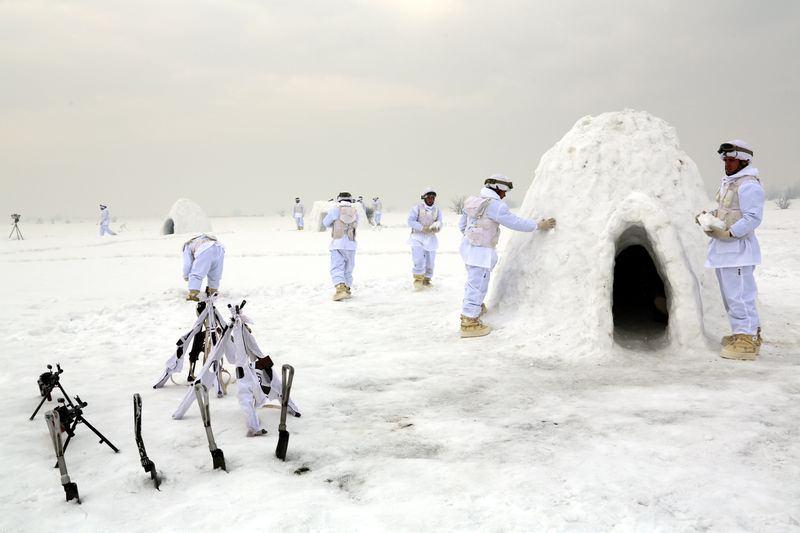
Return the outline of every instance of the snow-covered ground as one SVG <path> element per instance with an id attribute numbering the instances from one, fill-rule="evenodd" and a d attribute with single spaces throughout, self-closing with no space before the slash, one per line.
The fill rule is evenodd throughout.
<path id="1" fill-rule="evenodd" d="M 464 277 L 453 215 L 443 231 L 433 290 L 413 293 L 403 213 L 387 213 L 383 230 L 361 232 L 352 301 L 331 302 L 326 233 L 294 232 L 291 218 L 214 218 L 214 230 L 228 248 L 222 288 L 223 303 L 245 300 L 257 340 L 279 365 L 290 361 L 296 368 L 293 396 L 303 410 L 303 418 L 289 420 L 290 441 L 287 463 L 274 458 L 279 410 L 262 408 L 259 415 L 270 434 L 250 440 L 234 394 L 210 402 L 217 443 L 224 451 L 230 472 L 214 471 L 196 406 L 179 422 L 169 418 L 187 388 L 172 384 L 158 391 L 150 388 L 181 334 L 193 324 L 195 306 L 185 301 L 179 251 L 185 236 L 160 236 L 160 219 L 128 221 L 125 233 L 101 239 L 92 223 L 22 225 L 26 240 L 0 242 L 3 295 L 0 318 L 3 363 L 0 456 L 5 482 L 0 485 L 0 531 L 123 531 L 328 530 L 371 531 L 484 530 L 717 530 L 787 531 L 800 529 L 800 352 L 799 209 L 780 211 L 770 204 L 760 231 L 765 263 L 757 272 L 766 342 L 758 362 L 725 361 L 704 346 L 684 353 L 617 350 L 593 359 L 547 355 L 547 332 L 500 328 L 484 339 L 458 339 L 458 320 Z M 39 399 L 36 379 L 48 363 L 62 363 L 65 390 L 89 402 L 84 416 L 122 449 L 117 455 L 81 426 L 65 457 L 73 480 L 78 484 L 83 504 L 65 503 L 43 414 L 27 421 Z M 141 467 L 133 436 L 131 397 L 137 391 L 143 396 L 145 444 L 166 480 L 158 493 Z"/>

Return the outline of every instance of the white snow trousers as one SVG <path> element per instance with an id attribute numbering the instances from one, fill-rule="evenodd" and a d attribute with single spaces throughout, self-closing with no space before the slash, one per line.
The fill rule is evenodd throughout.
<path id="1" fill-rule="evenodd" d="M 347 287 L 352 287 L 353 279 L 353 272 L 355 260 L 355 250 L 350 250 L 334 249 L 329 251 L 331 255 L 330 268 L 330 272 L 333 284 L 336 285 L 343 282 Z"/>
<path id="2" fill-rule="evenodd" d="M 296 214 L 298 215 L 294 215 L 295 220 L 297 229 L 303 229 L 304 227 L 304 220 L 302 215 Z"/>
<path id="3" fill-rule="evenodd" d="M 413 267 L 411 272 L 415 275 L 423 275 L 428 278 L 432 278 L 434 269 L 436 251 L 426 251 L 422 245 L 412 245 L 411 249 L 412 253 Z"/>
<path id="4" fill-rule="evenodd" d="M 239 372 L 237 367 L 237 379 L 236 383 L 237 389 L 237 397 L 241 408 L 246 418 L 246 422 L 248 429 L 254 432 L 261 430 L 261 425 L 256 412 L 256 393 L 253 388 L 259 387 L 259 397 L 264 397 L 260 390 L 260 384 L 253 376 L 253 372 L 243 371 L 243 377 L 239 378 Z"/>
<path id="5" fill-rule="evenodd" d="M 373 214 L 373 218 L 376 226 L 381 224 L 382 213 L 380 212 L 376 212 Z"/>
<path id="6" fill-rule="evenodd" d="M 491 269 L 476 266 L 466 265 L 467 275 L 467 279 L 465 287 L 465 292 L 462 307 L 462 314 L 467 317 L 476 318 L 480 315 L 481 306 L 487 293 L 491 273 Z"/>
<path id="7" fill-rule="evenodd" d="M 103 225 L 102 223 L 100 226 L 99 235 L 102 236 L 107 235 L 105 234 L 111 235 L 115 235 L 117 234 L 110 229 L 108 224 Z"/>
<path id="8" fill-rule="evenodd" d="M 724 305 L 727 312 L 733 334 L 742 334 L 755 335 L 760 324 L 760 319 L 757 312 L 756 305 L 757 288 L 754 276 L 755 266 L 751 266 L 716 268 L 716 273 L 719 283 Z"/>
<path id="9" fill-rule="evenodd" d="M 225 252 L 223 247 L 214 245 L 202 252 L 193 261 L 189 276 L 188 289 L 200 291 L 204 277 L 208 277 L 207 287 L 219 288 L 223 269 Z"/>

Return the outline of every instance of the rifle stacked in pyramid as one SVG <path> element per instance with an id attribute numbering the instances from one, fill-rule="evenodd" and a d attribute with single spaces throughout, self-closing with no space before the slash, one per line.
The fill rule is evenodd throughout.
<path id="1" fill-rule="evenodd" d="M 157 472 L 154 462 L 148 457 L 143 440 L 141 432 L 142 410 L 142 400 L 140 394 L 137 393 L 133 395 L 134 421 L 135 438 L 140 456 L 141 464 L 146 473 L 150 474 L 156 489 L 159 490 L 161 480 Z"/>
<path id="2" fill-rule="evenodd" d="M 63 427 L 58 410 L 53 410 L 45 413 L 45 419 L 53 444 L 57 461 L 57 465 L 60 471 L 61 479 L 61 483 L 65 491 L 66 501 L 75 499 L 78 504 L 81 504 L 77 484 L 71 481 L 67 468 L 64 456 L 65 447 L 61 437 Z"/>

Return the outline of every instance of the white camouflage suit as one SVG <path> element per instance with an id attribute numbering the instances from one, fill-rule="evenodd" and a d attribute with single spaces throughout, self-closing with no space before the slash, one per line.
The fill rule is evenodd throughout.
<path id="1" fill-rule="evenodd" d="M 188 283 L 189 290 L 200 290 L 204 278 L 208 278 L 208 287 L 219 290 L 224 263 L 225 248 L 213 235 L 201 234 L 191 239 L 184 244 L 183 251 L 183 277 Z"/>
<path id="2" fill-rule="evenodd" d="M 304 229 L 304 205 L 298 201 L 292 206 L 292 213 L 295 220 L 297 229 Z"/>
<path id="3" fill-rule="evenodd" d="M 100 236 L 109 235 L 116 235 L 116 233 L 110 229 L 110 215 L 107 207 L 102 205 L 100 212 L 100 227 L 99 232 Z"/>
<path id="4" fill-rule="evenodd" d="M 760 325 L 760 319 L 756 307 L 757 288 L 754 276 L 755 266 L 761 263 L 760 245 L 754 231 L 762 221 L 765 196 L 763 188 L 758 178 L 758 169 L 748 166 L 734 174 L 723 178 L 717 195 L 718 205 L 715 215 L 724 220 L 733 238 L 729 240 L 722 240 L 712 237 L 709 243 L 706 267 L 715 268 L 725 308 L 727 312 L 733 334 L 755 335 Z"/>
<path id="5" fill-rule="evenodd" d="M 412 231 L 408 242 L 411 246 L 413 266 L 412 271 L 413 275 L 422 275 L 432 280 L 434 269 L 436 252 L 438 248 L 438 239 L 436 233 L 423 233 L 423 227 L 433 226 L 438 231 L 442 224 L 442 213 L 436 204 L 428 206 L 423 200 L 410 209 L 407 220 L 408 225 Z"/>
<path id="6" fill-rule="evenodd" d="M 496 246 L 499 235 L 499 225 L 518 231 L 531 232 L 539 230 L 537 220 L 520 218 L 512 213 L 496 192 L 487 187 L 483 187 L 478 197 L 473 196 L 467 199 L 459 223 L 459 229 L 464 235 L 460 248 L 460 253 L 465 263 L 467 274 L 467 278 L 462 308 L 462 314 L 467 317 L 476 318 L 480 315 L 482 304 L 487 293 L 491 272 L 498 260 Z"/>
<path id="7" fill-rule="evenodd" d="M 346 201 L 342 201 L 329 211 L 323 221 L 324 227 L 332 227 L 332 239 L 329 247 L 330 253 L 330 273 L 334 286 L 343 282 L 347 287 L 352 287 L 355 258 L 357 243 L 355 239 L 356 230 L 359 220 L 358 213 L 354 205 Z"/>

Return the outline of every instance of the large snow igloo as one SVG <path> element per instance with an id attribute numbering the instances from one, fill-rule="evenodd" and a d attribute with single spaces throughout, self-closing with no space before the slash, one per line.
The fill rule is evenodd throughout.
<path id="1" fill-rule="evenodd" d="M 184 198 L 176 200 L 162 224 L 162 235 L 189 233 L 199 233 L 212 231 L 212 227 L 209 219 L 202 209 L 194 202 Z"/>
<path id="2" fill-rule="evenodd" d="M 707 326 L 721 327 L 721 305 L 712 271 L 703 267 L 707 240 L 694 221 L 695 214 L 711 205 L 695 163 L 680 148 L 676 130 L 662 120 L 642 111 L 628 110 L 584 117 L 542 158 L 520 210 L 521 217 L 556 217 L 558 226 L 551 232 L 520 233 L 504 230 L 501 256 L 490 291 L 489 306 L 497 310 L 497 319 L 515 331 L 529 332 L 540 340 L 540 345 L 575 353 L 608 352 L 616 343 L 626 347 L 705 346 Z"/>
<path id="3" fill-rule="evenodd" d="M 307 219 L 306 225 L 316 231 L 321 232 L 327 230 L 322 222 L 329 211 L 338 204 L 334 201 L 314 201 L 311 212 Z M 366 229 L 371 227 L 365 210 L 363 204 L 356 202 L 352 203 L 356 208 L 359 217 L 358 230 Z"/>

